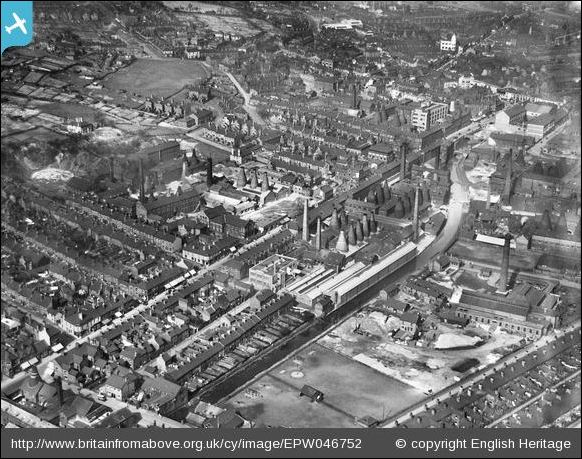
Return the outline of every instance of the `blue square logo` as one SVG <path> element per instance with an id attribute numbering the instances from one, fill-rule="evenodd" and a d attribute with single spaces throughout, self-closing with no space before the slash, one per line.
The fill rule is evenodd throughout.
<path id="1" fill-rule="evenodd" d="M 33 36 L 33 1 L 1 1 L 1 25 L 2 29 L 1 40 L 1 54 L 8 48 L 15 46 L 27 46 L 32 42 Z"/>

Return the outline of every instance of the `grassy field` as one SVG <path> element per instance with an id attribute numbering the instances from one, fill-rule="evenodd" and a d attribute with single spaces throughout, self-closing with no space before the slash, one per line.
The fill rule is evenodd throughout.
<path id="1" fill-rule="evenodd" d="M 68 103 L 54 102 L 56 103 L 45 104 L 38 107 L 39 110 L 45 113 L 66 118 L 75 118 L 80 117 L 89 122 L 93 121 L 98 111 L 91 107 L 75 103 Z"/>
<path id="2" fill-rule="evenodd" d="M 168 58 L 169 59 L 139 59 L 130 65 L 107 77 L 103 82 L 104 86 L 109 89 L 116 90 L 124 89 L 130 92 L 135 92 L 143 94 L 167 97 L 179 91 L 187 84 L 194 84 L 206 76 L 206 71 L 200 62 Z"/>
<path id="3" fill-rule="evenodd" d="M 358 427 L 354 419 L 369 415 L 379 419 L 390 413 L 394 413 L 420 400 L 423 396 L 422 392 L 408 385 L 380 373 L 367 366 L 318 344 L 313 344 L 297 355 L 284 361 L 249 387 L 260 394 L 260 398 L 250 400 L 245 394 L 245 390 L 239 393 L 229 401 L 228 405 L 238 410 L 245 416 L 256 421 L 258 427 L 268 425 L 275 426 L 341 428 Z M 319 403 L 312 403 L 305 397 L 298 397 L 303 384 L 308 384 L 324 392 L 324 401 Z M 303 377 L 296 378 L 291 375 L 298 370 Z"/>

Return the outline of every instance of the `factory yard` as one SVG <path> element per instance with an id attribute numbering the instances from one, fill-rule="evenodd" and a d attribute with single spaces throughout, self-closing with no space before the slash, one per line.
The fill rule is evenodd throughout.
<path id="1" fill-rule="evenodd" d="M 501 260 L 502 251 L 502 247 L 474 241 L 470 242 L 459 240 L 450 248 L 450 254 L 464 260 L 469 260 L 475 263 L 494 266 L 497 260 Z M 539 259 L 539 255 L 532 253 L 512 253 L 509 262 L 510 269 L 529 271 L 533 271 Z"/>
<path id="2" fill-rule="evenodd" d="M 453 367 L 472 361 L 471 369 L 491 364 L 520 346 L 521 337 L 498 330 L 491 333 L 478 327 L 467 327 L 463 330 L 443 323 L 435 323 L 436 329 L 428 332 L 439 346 L 448 348 L 441 350 L 431 348 L 396 343 L 387 335 L 382 336 L 366 333 L 362 334 L 353 332 L 357 323 L 364 323 L 366 316 L 349 319 L 320 341 L 322 345 L 365 364 L 405 384 L 415 387 L 419 391 L 427 393 L 431 391 L 436 392 L 452 384 L 459 378 L 470 371 L 470 367 L 464 372 L 453 371 Z M 480 345 L 474 347 L 469 343 L 476 343 L 480 337 Z M 360 314 L 369 314 L 369 310 Z"/>
<path id="3" fill-rule="evenodd" d="M 393 414 L 422 399 L 424 395 L 421 391 L 381 373 L 346 356 L 340 354 L 315 342 L 298 354 L 282 362 L 229 400 L 227 405 L 241 412 L 244 417 L 256 420 L 256 427 L 279 426 L 306 428 L 312 427 L 347 428 L 358 427 L 357 420 L 369 415 L 378 420 Z M 307 397 L 298 396 L 305 383 L 324 393 L 324 399 L 320 402 L 313 402 Z"/>
<path id="4" fill-rule="evenodd" d="M 206 76 L 207 72 L 201 63 L 195 61 L 167 58 L 169 59 L 138 59 L 130 65 L 120 70 L 103 80 L 104 87 L 114 90 L 128 90 L 132 88 L 139 88 L 144 95 L 154 94 L 159 97 L 168 97 L 179 91 L 186 85 L 196 83 Z"/>

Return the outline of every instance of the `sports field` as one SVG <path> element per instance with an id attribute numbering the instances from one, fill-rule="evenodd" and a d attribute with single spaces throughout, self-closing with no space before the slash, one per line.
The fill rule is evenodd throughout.
<path id="1" fill-rule="evenodd" d="M 134 92 L 148 96 L 152 94 L 159 97 L 168 97 L 179 91 L 187 84 L 195 84 L 208 74 L 200 62 L 169 58 L 167 59 L 138 59 L 130 65 L 107 77 L 103 82 L 104 86 L 109 89 L 116 90 L 124 89 L 130 92 Z"/>

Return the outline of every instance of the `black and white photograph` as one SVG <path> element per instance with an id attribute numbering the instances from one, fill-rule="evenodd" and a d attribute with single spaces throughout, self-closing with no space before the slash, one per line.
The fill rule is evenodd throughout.
<path id="1" fill-rule="evenodd" d="M 1 114 L 1 411 L 3 457 L 219 457 L 381 457 L 580 457 L 581 409 L 581 1 L 2 1 Z"/>

